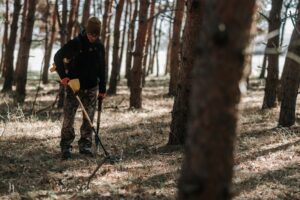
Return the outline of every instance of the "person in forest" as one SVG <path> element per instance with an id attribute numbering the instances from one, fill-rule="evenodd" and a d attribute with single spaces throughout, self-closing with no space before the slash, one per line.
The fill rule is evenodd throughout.
<path id="1" fill-rule="evenodd" d="M 75 132 L 73 127 L 76 111 L 79 105 L 72 88 L 68 86 L 68 82 L 73 79 L 79 79 L 80 85 L 80 89 L 77 93 L 83 104 L 92 122 L 93 120 L 97 102 L 97 98 L 104 99 L 106 92 L 105 67 L 105 52 L 103 44 L 100 42 L 99 38 L 101 27 L 101 23 L 99 19 L 95 17 L 92 17 L 88 19 L 85 29 L 76 37 L 68 42 L 61 48 L 57 51 L 54 57 L 54 62 L 56 66 L 56 70 L 60 76 L 62 85 L 66 86 L 66 95 L 64 107 L 64 118 L 61 133 L 61 139 L 60 143 L 62 159 L 70 159 L 72 147 L 71 145 L 75 138 Z M 83 121 L 80 130 L 81 137 L 78 142 L 79 149 L 79 153 L 93 158 L 93 154 L 91 150 L 92 144 L 92 128 L 83 114 Z"/>

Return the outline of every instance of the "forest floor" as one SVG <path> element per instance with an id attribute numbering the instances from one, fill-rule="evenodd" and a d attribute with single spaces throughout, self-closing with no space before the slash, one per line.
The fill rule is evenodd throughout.
<path id="1" fill-rule="evenodd" d="M 104 107 L 101 117 L 101 139 L 107 149 L 111 154 L 120 156 L 122 161 L 114 164 L 105 163 L 94 176 L 88 189 L 87 184 L 89 177 L 104 157 L 102 152 L 95 158 L 88 158 L 79 154 L 77 143 L 82 115 L 81 111 L 77 111 L 75 126 L 76 138 L 73 144 L 72 160 L 61 161 L 59 144 L 62 121 L 62 110 L 52 109 L 31 115 L 31 110 L 38 82 L 29 80 L 26 101 L 23 107 L 13 105 L 11 95 L 0 94 L 0 199 L 166 199 L 176 199 L 177 183 L 183 158 L 183 148 L 179 146 L 167 147 L 173 99 L 166 96 L 168 83 L 167 78 L 152 78 L 143 90 L 143 110 L 129 109 L 129 92 L 124 82 L 119 86 L 117 95 L 107 97 L 104 102 Z M 233 194 L 235 199 L 300 199 L 300 127 L 299 122 L 291 128 L 283 128 L 277 127 L 279 108 L 262 111 L 261 106 L 263 95 L 263 90 L 256 80 L 246 95 L 242 97 L 240 107 L 239 131 L 236 142 Z M 48 85 L 42 85 L 34 109 L 38 110 L 45 107 L 53 102 L 57 93 L 58 84 L 53 81 Z"/>

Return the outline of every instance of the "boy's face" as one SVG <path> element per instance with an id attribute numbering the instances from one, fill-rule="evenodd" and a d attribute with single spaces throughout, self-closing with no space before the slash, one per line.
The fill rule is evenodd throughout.
<path id="1" fill-rule="evenodd" d="M 87 37 L 90 43 L 94 43 L 97 39 L 98 37 L 99 36 L 94 34 L 88 33 L 87 32 Z"/>

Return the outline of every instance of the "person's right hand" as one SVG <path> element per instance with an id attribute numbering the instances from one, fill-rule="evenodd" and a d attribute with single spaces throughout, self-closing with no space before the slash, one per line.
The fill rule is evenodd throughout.
<path id="1" fill-rule="evenodd" d="M 61 78 L 61 83 L 63 86 L 67 86 L 69 81 L 70 81 L 70 78 L 66 77 L 62 79 Z"/>

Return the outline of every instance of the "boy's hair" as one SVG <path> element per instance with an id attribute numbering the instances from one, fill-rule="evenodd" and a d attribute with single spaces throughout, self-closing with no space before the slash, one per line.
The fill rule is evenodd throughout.
<path id="1" fill-rule="evenodd" d="M 98 36 L 100 35 L 101 28 L 101 24 L 100 20 L 96 17 L 90 17 L 87 22 L 86 27 L 86 33 Z"/>

